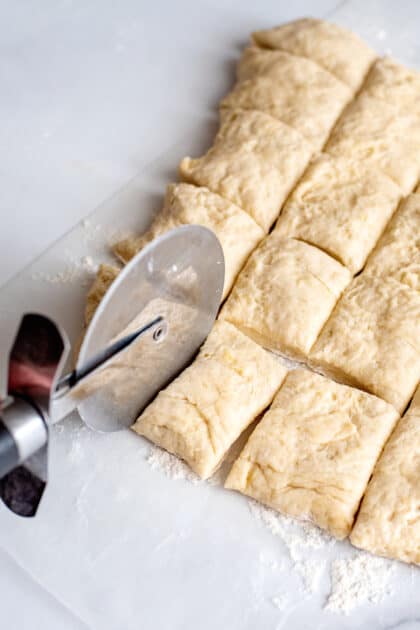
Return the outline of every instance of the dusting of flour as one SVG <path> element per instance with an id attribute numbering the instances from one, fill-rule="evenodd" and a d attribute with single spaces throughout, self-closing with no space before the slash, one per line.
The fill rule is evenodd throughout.
<path id="1" fill-rule="evenodd" d="M 364 552 L 358 552 L 354 555 L 349 557 L 336 559 L 331 562 L 331 590 L 324 608 L 332 612 L 347 614 L 356 606 L 369 602 L 378 603 L 382 601 L 386 595 L 391 595 L 392 593 L 389 583 L 390 578 L 395 570 L 395 564 L 388 560 L 374 556 Z"/>
<path id="2" fill-rule="evenodd" d="M 174 480 L 185 480 L 195 484 L 200 483 L 200 478 L 191 470 L 187 464 L 180 459 L 166 451 L 156 446 L 152 445 L 146 458 L 146 460 L 153 470 L 159 470 L 168 477 Z"/>
<path id="3" fill-rule="evenodd" d="M 300 551 L 306 548 L 319 549 L 325 546 L 334 544 L 335 540 L 316 526 L 308 522 L 303 521 L 301 522 L 284 515 L 280 514 L 272 509 L 264 506 L 253 499 L 249 499 L 248 503 L 251 513 L 257 520 L 261 522 L 270 530 L 272 534 L 280 538 L 288 550 L 292 559 L 296 561 L 300 560 Z"/>
<path id="4" fill-rule="evenodd" d="M 279 538 L 288 552 L 294 572 L 300 577 L 304 592 L 310 595 L 318 592 L 322 576 L 329 573 L 330 589 L 323 609 L 331 613 L 347 615 L 353 609 L 367 602 L 378 603 L 391 593 L 389 583 L 396 566 L 391 561 L 376 557 L 364 552 L 356 551 L 352 555 L 329 560 L 309 557 L 311 551 L 330 549 L 336 543 L 335 539 L 309 521 L 300 521 L 279 513 L 263 505 L 252 499 L 248 499 L 248 505 L 252 516 L 275 536 Z M 202 483 L 201 479 L 179 458 L 152 444 L 145 459 L 152 468 L 175 480 L 183 480 L 195 484 Z M 260 561 L 267 570 L 276 572 L 285 570 L 283 562 L 260 555 Z M 270 599 L 272 605 L 281 612 L 285 611 L 291 602 L 286 594 L 280 593 Z M 206 483 L 222 486 L 226 472 L 222 466 Z"/>

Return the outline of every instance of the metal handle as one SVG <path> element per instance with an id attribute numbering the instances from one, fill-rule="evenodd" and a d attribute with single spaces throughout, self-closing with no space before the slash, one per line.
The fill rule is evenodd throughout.
<path id="1" fill-rule="evenodd" d="M 43 447 L 48 442 L 48 432 L 46 424 L 41 414 L 31 403 L 20 397 L 15 396 L 1 412 L 0 425 L 1 429 L 0 436 L 0 479 L 21 463 L 28 459 Z"/>
<path id="2" fill-rule="evenodd" d="M 0 479 L 2 478 L 12 470 L 19 465 L 19 453 L 15 442 L 12 435 L 5 424 L 0 419 Z"/>

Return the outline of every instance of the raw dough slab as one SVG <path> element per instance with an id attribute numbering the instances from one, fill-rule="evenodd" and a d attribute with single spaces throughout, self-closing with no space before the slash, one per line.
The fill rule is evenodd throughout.
<path id="1" fill-rule="evenodd" d="M 369 68 L 376 56 L 375 52 L 371 49 L 354 33 L 332 23 L 312 18 L 303 18 L 274 28 L 255 32 L 252 37 L 255 44 L 266 48 L 282 50 L 311 59 L 330 72 L 349 86 L 355 91 L 359 88 Z"/>
<path id="2" fill-rule="evenodd" d="M 292 358 L 301 360 L 306 357 L 345 287 L 350 282 L 351 276 L 348 270 L 339 263 L 320 250 L 310 245 L 293 239 L 284 239 L 275 233 L 271 233 L 253 253 L 239 276 L 231 294 L 222 310 L 220 317 L 231 322 L 261 345 L 273 351 L 278 351 Z"/>
<path id="3" fill-rule="evenodd" d="M 341 540 L 348 535 L 361 499 L 379 454 L 399 416 L 392 406 L 375 397 L 360 391 L 334 382 L 324 377 L 305 370 L 295 370 L 289 374 L 267 413 L 254 431 L 227 479 L 226 487 L 237 490 L 258 500 L 281 512 L 303 519 L 309 519 Z"/>
<path id="4" fill-rule="evenodd" d="M 234 110 L 226 116 L 211 148 L 203 157 L 196 159 L 185 157 L 180 164 L 180 172 L 183 179 L 200 186 L 205 186 L 237 205 L 250 214 L 257 223 L 267 232 L 279 214 L 282 204 L 304 171 L 313 153 L 313 148 L 303 136 L 292 128 L 264 113 L 255 111 L 238 111 Z"/>
<path id="5" fill-rule="evenodd" d="M 281 62 L 276 63 L 277 77 L 256 76 L 247 80 L 240 81 L 235 87 L 221 102 L 222 116 L 225 109 L 239 108 L 247 110 L 258 110 L 269 114 L 300 132 L 318 151 L 322 148 L 329 136 L 331 130 L 344 108 L 352 96 L 351 90 L 344 84 L 315 64 L 305 65 L 306 60 L 289 54 L 290 59 L 284 65 L 284 72 L 281 72 Z"/>
<path id="6" fill-rule="evenodd" d="M 373 275 L 384 277 L 391 276 L 400 282 L 420 292 L 420 194 L 413 194 L 406 198 L 400 205 L 368 260 L 366 267 L 366 271 Z"/>
<path id="7" fill-rule="evenodd" d="M 149 230 L 144 234 L 138 237 L 132 237 L 118 243 L 114 247 L 114 251 L 121 260 L 126 263 L 149 242 L 171 229 L 186 224 L 199 224 L 211 229 L 219 239 L 223 249 L 225 260 L 225 272 L 224 297 L 229 292 L 237 275 L 245 262 L 249 254 L 264 237 L 264 230 L 245 212 L 241 208 L 203 187 L 199 188 L 189 184 L 168 184 L 163 209 L 157 216 Z"/>
<path id="8" fill-rule="evenodd" d="M 401 414 L 409 401 L 420 379 L 420 294 L 412 289 L 390 278 L 378 278 L 364 273 L 353 281 L 341 298 L 310 354 L 310 364 L 333 377 L 370 392 L 391 403 Z"/>
<path id="9" fill-rule="evenodd" d="M 420 174 L 420 117 L 413 112 L 408 112 L 396 102 L 392 104 L 372 97 L 362 91 L 358 98 L 348 106 L 333 131 L 325 149 L 327 153 L 337 157 L 343 156 L 356 160 L 368 167 L 377 168 L 394 180 L 400 187 L 404 195 L 409 194 L 416 185 Z"/>
<path id="10" fill-rule="evenodd" d="M 373 65 L 367 77 L 363 86 L 363 92 L 377 99 L 382 100 L 392 105 L 396 104 L 403 110 L 411 113 L 416 112 L 420 115 L 420 73 L 405 67 L 389 57 L 385 57 L 377 60 Z"/>
<path id="11" fill-rule="evenodd" d="M 98 306 L 108 289 L 119 273 L 120 269 L 114 266 L 106 264 L 101 264 L 96 274 L 96 276 L 91 286 L 87 295 L 86 302 L 84 322 L 85 326 L 89 324 Z"/>
<path id="12" fill-rule="evenodd" d="M 420 387 L 406 415 L 401 419 L 385 447 L 384 451 L 375 468 L 373 476 L 369 484 L 354 528 L 350 537 L 352 543 L 373 553 L 420 565 L 420 394 Z"/>
<path id="13" fill-rule="evenodd" d="M 319 247 L 337 259 L 354 273 L 361 269 L 396 208 L 401 195 L 399 187 L 384 174 L 375 170 L 368 170 L 363 163 L 346 158 L 332 158 L 326 155 L 321 155 L 313 161 L 285 205 L 274 230 L 282 236 L 295 237 Z"/>
<path id="14" fill-rule="evenodd" d="M 247 426 L 269 405 L 288 371 L 272 356 L 228 323 L 218 321 L 194 362 L 176 379 L 155 398 L 132 427 L 134 431 L 185 460 L 201 478 L 208 478 L 221 462 L 226 452 Z"/>
<path id="15" fill-rule="evenodd" d="M 305 81 L 310 81 L 314 86 L 318 85 L 321 81 L 328 82 L 327 84 L 336 85 L 334 84 L 346 85 L 326 70 L 310 59 L 291 54 L 281 50 L 272 50 L 260 48 L 256 46 L 250 46 L 245 48 L 238 63 L 236 70 L 236 77 L 238 82 L 262 76 L 269 78 L 277 82 L 296 81 L 301 84 Z M 351 88 L 347 89 L 352 93 Z"/>

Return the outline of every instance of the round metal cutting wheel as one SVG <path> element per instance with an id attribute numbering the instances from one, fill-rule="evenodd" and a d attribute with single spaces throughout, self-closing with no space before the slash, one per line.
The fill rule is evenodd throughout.
<path id="1" fill-rule="evenodd" d="M 82 381 L 74 393 L 81 418 L 92 428 L 102 431 L 114 431 L 131 425 L 145 407 L 162 388 L 180 372 L 193 357 L 211 329 L 221 302 L 224 279 L 224 260 L 222 248 L 214 233 L 201 226 L 183 226 L 168 232 L 148 245 L 130 261 L 117 277 L 101 302 L 88 328 L 79 352 L 77 367 L 81 366 L 113 341 L 156 320 L 149 332 L 141 336 L 126 349 Z"/>

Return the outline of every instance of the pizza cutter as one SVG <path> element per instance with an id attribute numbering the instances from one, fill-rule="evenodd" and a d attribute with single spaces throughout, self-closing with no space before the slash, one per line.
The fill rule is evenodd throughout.
<path id="1" fill-rule="evenodd" d="M 106 293 L 87 328 L 79 351 L 76 369 L 61 377 L 71 347 L 66 334 L 58 325 L 45 315 L 26 313 L 21 319 L 12 314 L 1 314 L 1 357 L 8 360 L 0 374 L 0 496 L 10 509 L 21 516 L 34 516 L 47 483 L 49 427 L 76 409 L 85 423 L 93 429 L 107 432 L 120 430 L 130 426 L 159 390 L 177 375 L 193 357 L 211 329 L 221 302 L 224 280 L 224 260 L 222 248 L 214 233 L 201 226 L 183 226 L 168 232 L 148 245 L 124 267 Z"/>

